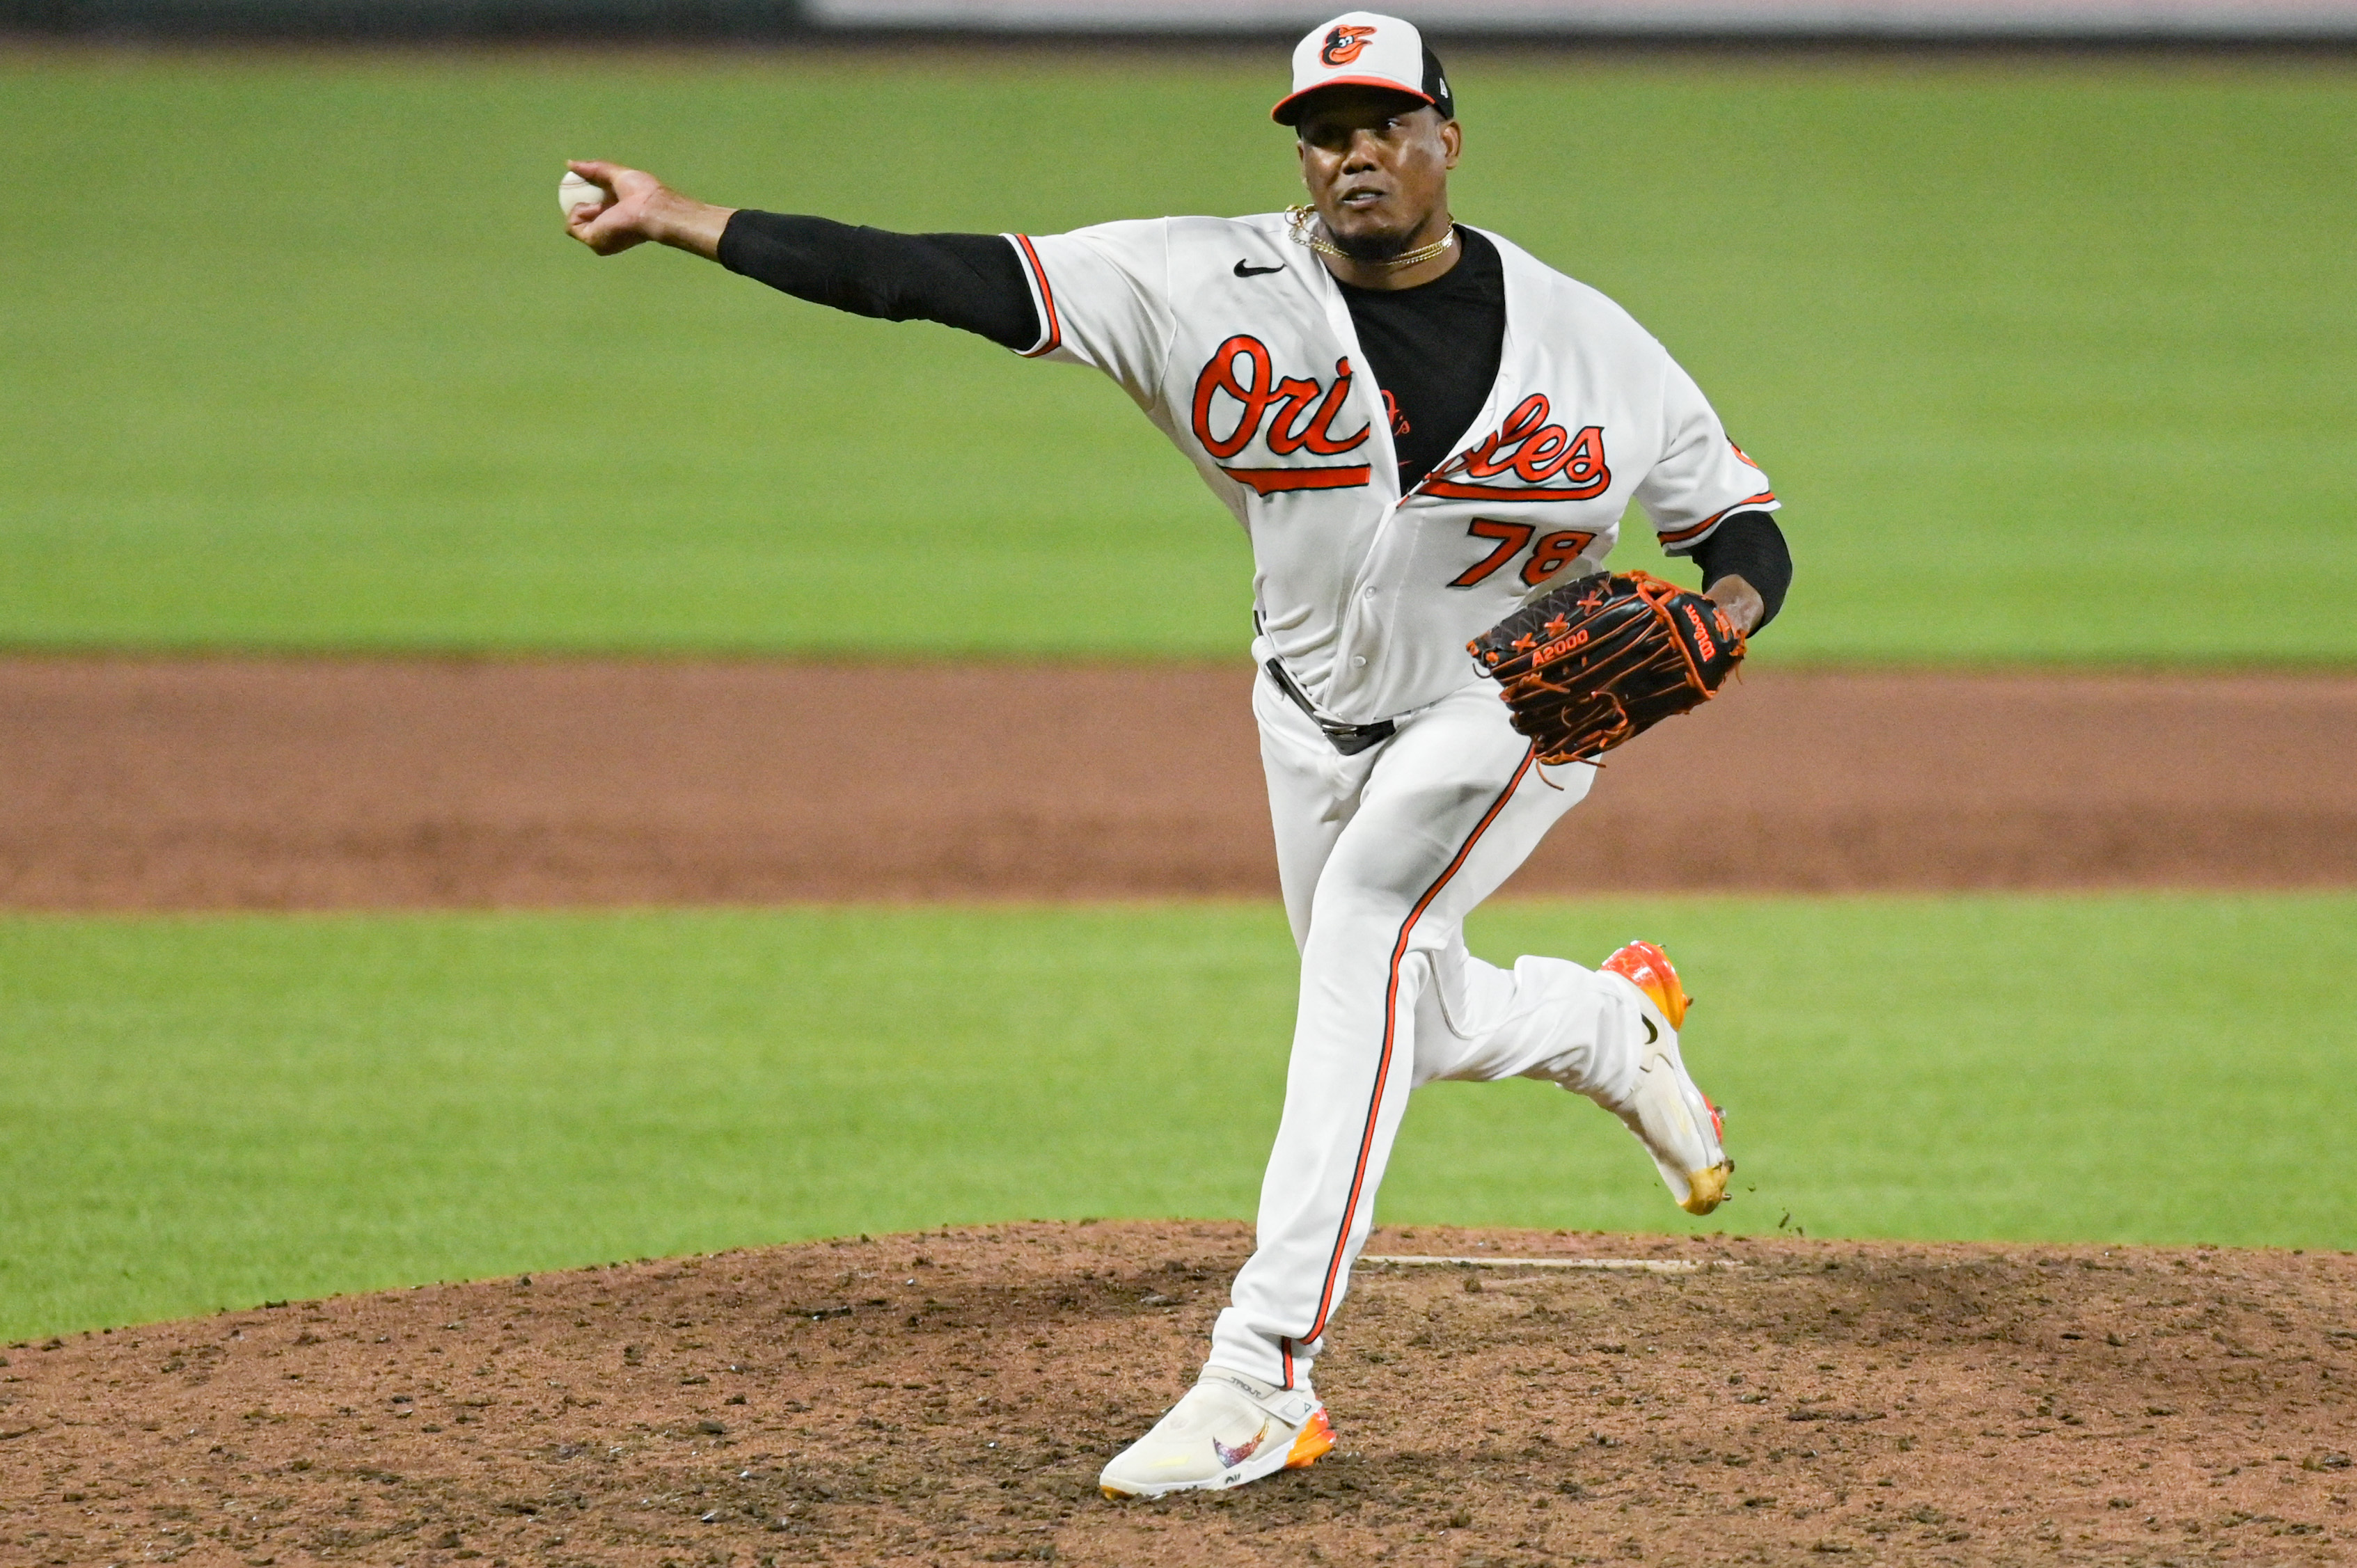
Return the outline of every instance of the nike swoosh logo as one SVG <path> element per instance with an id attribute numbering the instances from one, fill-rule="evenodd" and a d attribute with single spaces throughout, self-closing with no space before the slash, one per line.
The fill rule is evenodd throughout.
<path id="1" fill-rule="evenodd" d="M 1215 1437 L 1211 1440 L 1215 1454 L 1223 1467 L 1232 1468 L 1244 1461 L 1259 1449 L 1268 1434 L 1268 1424 L 1265 1420 L 1259 1430 L 1252 1439 L 1233 1449 L 1222 1444 Z"/>
<path id="2" fill-rule="evenodd" d="M 1282 265 L 1263 267 L 1251 265 L 1240 259 L 1234 265 L 1233 272 L 1235 276 L 1242 278 L 1279 273 L 1286 270 Z"/>

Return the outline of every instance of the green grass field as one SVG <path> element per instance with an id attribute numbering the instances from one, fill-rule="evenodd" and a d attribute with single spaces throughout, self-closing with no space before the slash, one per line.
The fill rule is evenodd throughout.
<path id="1" fill-rule="evenodd" d="M 1119 216 L 1265 210 L 1293 199 L 1287 138 L 1264 119 L 1282 62 L 1239 57 L 56 53 L 0 54 L 13 195 L 0 253 L 0 648 L 614 650 L 1157 657 L 1232 654 L 1243 639 L 1250 561 L 1228 517 L 1110 385 L 933 328 L 839 317 L 666 252 L 596 262 L 561 237 L 551 188 L 566 155 L 640 162 L 708 197 L 904 228 L 1054 230 Z M 823 1235 L 1029 1216 L 1249 1215 L 1277 1108 L 1292 999 L 1291 950 L 1272 908 L 1202 907 L 150 919 L 0 918 L 0 1337 L 145 1319 L 283 1297 Z M 1457 207 L 1623 300 L 1694 370 L 1786 497 L 1801 582 L 1762 658 L 1899 661 L 2351 662 L 2357 349 L 2343 252 L 2357 224 L 2357 70 L 2345 63 L 1539 60 L 1452 58 L 1469 135 Z M 1701 993 L 1692 1057 L 1734 1114 L 1741 1201 L 1708 1223 L 1838 1234 L 2357 1246 L 2357 1214 L 2335 1189 L 2357 1101 L 2357 895 L 2325 897 L 1742 900 L 1500 906 L 1475 925 L 1480 950 L 1597 955 L 1639 929 L 1669 940 Z M 1386 1219 L 1620 1229 L 1685 1226 L 1618 1125 L 1543 1085 L 1438 1087 L 1414 1112 L 1383 1205 Z"/>
<path id="2" fill-rule="evenodd" d="M 1279 1101 L 1291 1001 L 1290 950 L 1277 910 L 1256 904 L 1120 908 L 0 921 L 0 1337 L 13 1337 L 333 1292 L 844 1233 L 1034 1216 L 1249 1216 Z M 1477 921 L 1476 950 L 1597 955 L 1639 930 L 1668 942 L 1701 998 L 1686 1036 L 1697 1076 L 1730 1107 L 1740 1201 L 1705 1222 L 1680 1216 L 1628 1135 L 1605 1115 L 1543 1084 L 1442 1085 L 1419 1095 L 1378 1211 L 1386 1219 L 1639 1230 L 1804 1227 L 1813 1234 L 2357 1246 L 2357 1219 L 2339 1185 L 2357 1094 L 2345 1068 L 2357 1043 L 2357 895 L 2195 899 L 2145 897 L 1706 900 L 1500 905 Z"/>
<path id="3" fill-rule="evenodd" d="M 0 238 L 0 645 L 746 649 L 1145 655 L 1228 653 L 1245 630 L 1247 553 L 1223 511 L 1110 385 L 940 329 L 836 317 L 668 252 L 595 262 L 559 234 L 551 188 L 567 154 L 634 160 L 713 198 L 902 227 L 1051 230 L 1127 215 L 1265 210 L 1294 196 L 1286 135 L 1265 122 L 1281 60 L 1056 57 L 16 54 L 0 58 L 13 202 Z M 1621 298 L 1692 367 L 1788 499 L 1801 586 L 1761 657 L 1861 660 L 2349 660 L 2357 643 L 2339 587 L 2357 567 L 2357 478 L 2342 456 L 2357 411 L 2357 316 L 2348 309 L 2346 238 L 2357 226 L 2357 72 L 2345 64 L 1536 61 L 1467 54 L 1453 63 L 1470 136 L 1458 208 Z"/>

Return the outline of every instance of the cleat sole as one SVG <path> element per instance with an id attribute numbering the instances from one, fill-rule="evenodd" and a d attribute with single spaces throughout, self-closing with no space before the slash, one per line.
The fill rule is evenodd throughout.
<path id="1" fill-rule="evenodd" d="M 1681 1206 L 1688 1213 L 1698 1216 L 1709 1214 L 1725 1200 L 1727 1185 L 1734 1168 L 1732 1161 L 1727 1161 L 1689 1176 L 1689 1194 Z"/>
<path id="2" fill-rule="evenodd" d="M 1322 1407 L 1315 1412 L 1297 1437 L 1288 1453 L 1283 1467 L 1289 1470 L 1308 1467 L 1336 1446 L 1330 1421 Z"/>

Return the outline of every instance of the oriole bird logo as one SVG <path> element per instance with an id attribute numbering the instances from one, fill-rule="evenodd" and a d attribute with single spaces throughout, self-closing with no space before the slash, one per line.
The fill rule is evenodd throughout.
<path id="1" fill-rule="evenodd" d="M 1369 26 L 1338 26 L 1328 32 L 1319 57 L 1323 64 L 1336 67 L 1348 65 L 1355 61 L 1378 29 Z"/>

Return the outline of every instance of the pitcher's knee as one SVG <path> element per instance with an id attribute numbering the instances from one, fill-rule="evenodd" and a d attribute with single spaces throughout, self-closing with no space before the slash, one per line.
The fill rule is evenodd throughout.
<path id="1" fill-rule="evenodd" d="M 1322 883 L 1311 906 L 1308 940 L 1302 944 L 1305 961 L 1315 952 L 1358 946 L 1378 946 L 1388 952 L 1415 908 L 1415 895 L 1365 885 L 1345 878 L 1331 878 Z"/>

